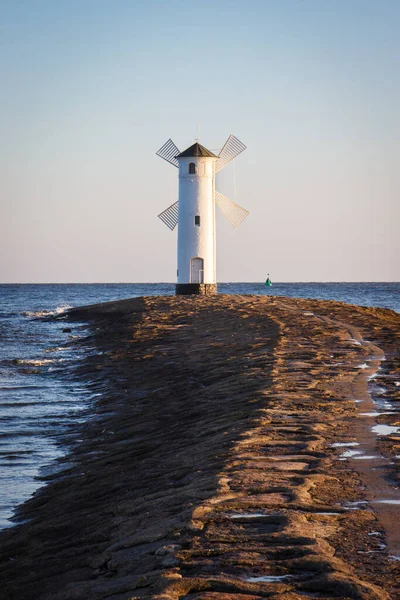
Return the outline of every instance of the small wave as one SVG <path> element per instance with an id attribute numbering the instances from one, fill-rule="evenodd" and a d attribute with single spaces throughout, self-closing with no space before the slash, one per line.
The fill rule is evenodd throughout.
<path id="1" fill-rule="evenodd" d="M 63 346 L 64 347 L 55 347 L 49 348 L 44 350 L 44 352 L 49 353 L 65 351 L 70 351 L 71 349 L 67 347 Z"/>
<path id="2" fill-rule="evenodd" d="M 16 364 L 24 364 L 36 366 L 42 366 L 56 362 L 55 359 L 16 359 Z"/>
<path id="3" fill-rule="evenodd" d="M 28 407 L 41 406 L 50 406 L 54 404 L 54 401 L 48 400 L 50 401 L 34 401 L 34 400 L 30 402 L 6 402 L 4 403 L 0 402 L 0 409 L 5 408 L 15 407 L 16 408 L 25 407 L 30 406 Z M 66 402 L 61 403 L 57 402 L 57 407 L 61 404 L 66 404 Z M 16 417 L 19 415 L 15 415 Z"/>
<path id="4" fill-rule="evenodd" d="M 55 312 L 58 314 L 60 314 L 73 307 L 69 304 L 65 304 L 58 307 L 57 307 Z"/>
<path id="5" fill-rule="evenodd" d="M 37 429 L 25 429 L 27 430 L 15 431 L 0 431 L 0 440 L 7 440 L 15 438 L 30 438 L 34 436 L 41 436 L 42 438 L 42 433 Z"/>
<path id="6" fill-rule="evenodd" d="M 24 386 L 0 386 L 0 391 L 8 391 L 25 390 L 30 389 L 28 390 L 38 389 L 42 389 L 47 386 L 37 385 L 26 385 Z"/>
<path id="7" fill-rule="evenodd" d="M 63 305 L 59 306 L 54 310 L 49 310 L 29 311 L 25 311 L 21 312 L 21 315 L 26 316 L 32 318 L 36 318 L 49 317 L 58 315 L 62 314 L 72 307 L 72 306 L 68 304 Z"/>
<path id="8" fill-rule="evenodd" d="M 9 452 L 11 453 L 1 453 L 0 457 L 0 461 L 4 464 L 7 464 L 6 460 L 7 461 L 22 461 L 18 464 L 23 465 L 30 462 L 30 456 L 21 456 L 17 453 L 13 453 Z M 12 463 L 15 465 L 16 467 L 16 463 Z"/>
<path id="9" fill-rule="evenodd" d="M 34 453 L 34 449 L 30 450 L 0 450 L 0 458 L 6 458 L 10 456 L 15 457 L 13 456 L 17 456 L 20 458 L 25 458 L 29 459 Z"/>
<path id="10" fill-rule="evenodd" d="M 32 318 L 36 318 L 54 315 L 56 313 L 53 311 L 47 310 L 43 310 L 41 311 L 25 311 L 21 312 L 21 316 L 26 316 Z"/>
<path id="11" fill-rule="evenodd" d="M 18 359 L 14 360 L 15 364 L 19 364 L 35 366 L 44 366 L 56 363 L 66 362 L 68 360 L 65 358 L 55 358 L 53 359 Z"/>

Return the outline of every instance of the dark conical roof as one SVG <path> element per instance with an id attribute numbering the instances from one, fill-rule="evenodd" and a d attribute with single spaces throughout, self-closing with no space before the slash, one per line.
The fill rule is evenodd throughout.
<path id="1" fill-rule="evenodd" d="M 197 142 L 176 156 L 176 158 L 187 157 L 213 157 L 217 158 L 217 156 Z"/>

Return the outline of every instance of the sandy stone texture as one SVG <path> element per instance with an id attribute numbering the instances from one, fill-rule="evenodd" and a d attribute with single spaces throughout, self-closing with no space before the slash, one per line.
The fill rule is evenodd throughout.
<path id="1" fill-rule="evenodd" d="M 395 424 L 400 426 L 399 346 L 400 316 L 390 310 L 361 308 L 340 303 L 272 297 L 219 295 L 212 297 L 147 297 L 70 310 L 70 344 L 86 344 L 94 349 L 72 374 L 97 395 L 86 421 L 65 436 L 71 450 L 45 485 L 19 510 L 18 517 L 25 521 L 0 535 L 1 596 L 9 600 L 154 599 L 229 600 L 332 598 L 370 600 L 400 600 L 400 505 L 379 502 L 385 498 L 400 500 L 400 437 Z M 392 425 L 393 433 L 381 437 L 371 430 L 374 424 Z M 359 443 L 368 459 L 346 456 Z M 380 413 L 376 417 L 365 416 L 371 408 Z"/>

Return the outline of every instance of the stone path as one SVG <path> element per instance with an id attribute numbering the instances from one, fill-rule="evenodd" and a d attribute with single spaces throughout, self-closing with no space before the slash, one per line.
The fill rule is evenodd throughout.
<path id="1" fill-rule="evenodd" d="M 385 386 L 385 402 L 400 407 L 400 389 L 397 384 L 399 316 L 390 311 L 355 308 L 338 303 L 263 297 L 220 296 L 207 298 L 144 298 L 73 311 L 70 318 L 91 320 L 90 343 L 100 351 L 86 360 L 75 375 L 99 394 L 94 416 L 74 436 L 79 438 L 61 471 L 22 510 L 21 515 L 30 521 L 2 534 L 1 564 L 6 598 L 23 599 L 30 588 L 32 598 L 44 600 L 156 598 L 212 600 L 270 598 L 287 600 L 309 598 L 399 599 L 400 562 L 393 559 L 399 544 L 398 518 L 392 519 L 397 505 L 377 505 L 378 496 L 388 488 L 393 498 L 398 498 L 400 435 L 373 437 L 369 419 L 360 415 L 362 402 L 373 402 L 370 375 L 380 364 Z M 366 461 L 343 457 L 352 444 L 367 442 L 368 448 L 382 458 L 372 477 Z M 377 420 L 394 426 L 399 417 L 394 410 L 378 414 Z"/>

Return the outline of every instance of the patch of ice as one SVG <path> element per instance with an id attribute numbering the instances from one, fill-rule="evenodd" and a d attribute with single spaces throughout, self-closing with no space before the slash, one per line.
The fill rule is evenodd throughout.
<path id="1" fill-rule="evenodd" d="M 344 509 L 347 510 L 358 510 L 362 508 L 365 508 L 368 503 L 366 500 L 361 500 L 363 501 L 356 501 L 348 502 L 344 505 Z"/>
<path id="2" fill-rule="evenodd" d="M 330 446 L 334 448 L 337 447 L 353 447 L 361 445 L 357 442 L 343 442 L 341 443 L 339 442 L 331 444 L 333 445 Z"/>
<path id="3" fill-rule="evenodd" d="M 378 406 L 379 409 L 383 409 L 384 410 L 389 411 L 389 414 L 393 414 L 391 413 L 396 412 L 398 411 L 395 411 L 395 407 L 385 400 L 378 399 L 380 400 L 376 400 L 375 402 Z"/>
<path id="4" fill-rule="evenodd" d="M 382 386 L 377 386 L 377 385 L 373 387 L 372 393 L 375 395 L 383 395 L 387 392 L 387 388 L 386 388 Z"/>
<path id="5" fill-rule="evenodd" d="M 311 513 L 316 515 L 333 516 L 338 516 L 342 514 L 343 513 L 335 512 L 318 512 L 314 513 Z"/>
<path id="6" fill-rule="evenodd" d="M 352 450 L 350 449 L 343 453 L 342 456 L 343 458 L 347 458 L 358 457 L 356 456 L 362 454 L 362 450 Z"/>
<path id="7" fill-rule="evenodd" d="M 272 576 L 267 576 L 253 577 L 247 578 L 247 581 L 252 583 L 265 582 L 279 582 L 287 580 L 293 577 L 294 576 L 289 575 L 275 576 L 270 575 Z"/>
<path id="8" fill-rule="evenodd" d="M 396 426 L 392 426 L 383 424 L 379 424 L 372 427 L 372 431 L 378 435 L 389 435 L 397 433 L 400 431 L 400 427 Z"/>
<path id="9" fill-rule="evenodd" d="M 252 518 L 263 517 L 267 516 L 263 513 L 237 513 L 229 515 L 231 519 L 246 518 Z"/>
<path id="10" fill-rule="evenodd" d="M 361 455 L 359 456 L 354 456 L 353 458 L 356 460 L 366 460 L 377 459 L 381 458 L 381 456 L 373 455 Z"/>

